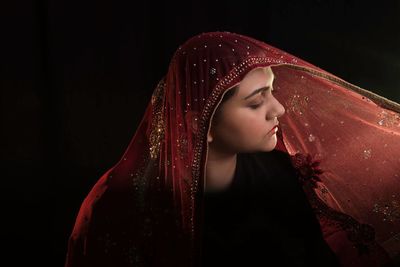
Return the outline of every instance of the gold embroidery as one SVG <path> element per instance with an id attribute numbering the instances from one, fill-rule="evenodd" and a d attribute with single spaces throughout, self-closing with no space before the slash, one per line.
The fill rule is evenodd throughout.
<path id="1" fill-rule="evenodd" d="M 393 222 L 399 220 L 400 220 L 400 206 L 399 202 L 395 199 L 392 200 L 389 200 L 388 202 L 380 204 L 378 203 L 374 204 L 373 212 L 383 215 L 382 221 L 388 221 Z"/>
<path id="2" fill-rule="evenodd" d="M 289 108 L 291 111 L 299 113 L 301 116 L 307 109 L 309 99 L 306 95 L 306 97 L 301 97 L 296 91 L 295 94 L 291 96 L 291 97 L 286 104 Z"/>
<path id="3" fill-rule="evenodd" d="M 156 159 L 158 156 L 162 138 L 164 137 L 164 133 L 165 127 L 163 117 L 163 101 L 164 97 L 165 79 L 162 79 L 157 86 L 153 93 L 151 98 L 152 108 L 152 114 L 151 131 L 149 139 L 150 145 L 150 155 L 152 159 Z"/>
<path id="4" fill-rule="evenodd" d="M 400 127 L 400 116 L 397 114 L 387 112 L 389 111 L 382 110 L 380 114 L 378 115 L 380 119 L 378 122 L 379 125 L 387 127 L 393 127 L 395 126 Z"/>
<path id="5" fill-rule="evenodd" d="M 144 211 L 145 207 L 145 195 L 148 179 L 149 181 L 149 175 L 150 175 L 149 171 L 148 171 L 151 165 L 148 159 L 149 154 L 143 154 L 141 158 L 140 164 L 138 169 L 136 173 L 131 173 L 130 175 L 132 178 L 132 185 L 134 188 L 135 193 L 137 199 L 136 203 L 138 208 L 143 211 Z"/>
<path id="6" fill-rule="evenodd" d="M 177 141 L 178 144 L 177 144 L 179 151 L 180 159 L 184 159 L 188 157 L 188 141 L 185 134 L 183 133 L 181 133 L 180 137 Z"/>
<path id="7" fill-rule="evenodd" d="M 363 152 L 363 157 L 364 159 L 368 159 L 371 158 L 372 150 L 373 149 L 365 149 Z"/>
<path id="8" fill-rule="evenodd" d="M 379 95 L 372 92 L 359 87 L 343 80 L 333 75 L 307 67 L 291 64 L 284 64 L 292 69 L 302 70 L 311 74 L 315 76 L 321 77 L 328 80 L 340 85 L 357 93 L 366 97 L 382 107 L 395 112 L 400 112 L 400 104 Z"/>

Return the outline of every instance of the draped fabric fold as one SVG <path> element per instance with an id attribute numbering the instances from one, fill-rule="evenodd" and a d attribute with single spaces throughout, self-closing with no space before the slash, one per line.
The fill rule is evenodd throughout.
<path id="1" fill-rule="evenodd" d="M 400 172 L 400 159 L 399 155 L 400 147 L 400 106 L 396 103 L 345 82 L 334 76 L 303 68 L 288 66 L 272 67 L 276 76 L 276 98 L 286 104 L 287 115 L 281 118 L 283 139 L 288 152 L 292 155 L 299 153 L 312 155 L 315 160 L 320 162 L 319 166 L 323 171 L 315 182 L 315 192 L 322 201 L 337 212 L 345 213 L 364 225 L 364 240 L 368 235 L 373 240 L 373 232 L 377 242 L 383 246 L 393 257 L 399 250 L 399 241 L 395 239 L 400 233 Z M 342 215 L 336 214 L 338 220 Z"/>
<path id="2" fill-rule="evenodd" d="M 399 206 L 400 190 L 400 105 L 373 93 L 350 84 L 315 66 L 267 44 L 249 37 L 229 32 L 210 32 L 195 36 L 178 48 L 171 60 L 168 71 L 155 88 L 142 120 L 120 161 L 102 176 L 83 202 L 70 238 L 66 267 L 79 266 L 198 266 L 201 254 L 204 180 L 208 149 L 206 139 L 214 113 L 225 93 L 239 83 L 248 72 L 255 68 L 271 66 L 275 75 L 274 96 L 285 106 L 286 114 L 280 118 L 277 149 L 289 153 L 304 185 L 304 189 L 315 209 L 328 244 L 340 255 L 340 239 L 332 239 L 332 223 L 347 234 L 346 239 L 358 246 L 360 253 L 373 254 L 378 251 L 377 264 L 384 261 L 384 255 L 397 256 L 400 250 L 399 238 L 400 224 Z"/>

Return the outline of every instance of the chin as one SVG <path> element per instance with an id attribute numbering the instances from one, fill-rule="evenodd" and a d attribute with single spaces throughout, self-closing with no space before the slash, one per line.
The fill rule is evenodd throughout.
<path id="1" fill-rule="evenodd" d="M 263 148 L 262 151 L 267 152 L 274 150 L 277 144 L 277 141 L 276 134 L 273 138 L 273 140 L 271 140 L 268 142 L 266 144 Z"/>
<path id="2" fill-rule="evenodd" d="M 260 143 L 259 143 L 247 148 L 247 149 L 244 148 L 236 150 L 239 151 L 236 153 L 248 153 L 265 152 L 269 152 L 275 149 L 275 148 L 277 144 L 277 139 L 276 135 L 273 136 L 268 139 L 270 140 L 265 141 L 265 140 Z"/>

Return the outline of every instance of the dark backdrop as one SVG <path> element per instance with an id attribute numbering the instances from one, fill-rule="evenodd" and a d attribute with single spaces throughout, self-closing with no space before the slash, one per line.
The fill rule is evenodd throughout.
<path id="1" fill-rule="evenodd" d="M 36 262 L 43 266 L 63 266 L 67 241 L 81 202 L 98 178 L 109 168 L 118 162 L 134 134 L 154 87 L 165 72 L 174 50 L 188 38 L 202 32 L 219 30 L 241 33 L 260 39 L 308 61 L 350 82 L 400 103 L 399 79 L 400 63 L 400 4 L 393 0 L 370 4 L 362 0 L 335 1 L 331 0 L 287 1 L 183 1 L 179 2 L 107 1 L 23 1 L 17 0 L 0 6 L 0 50 L 1 128 L 0 132 L 1 182 L 1 259 L 9 258 L 17 266 Z"/>

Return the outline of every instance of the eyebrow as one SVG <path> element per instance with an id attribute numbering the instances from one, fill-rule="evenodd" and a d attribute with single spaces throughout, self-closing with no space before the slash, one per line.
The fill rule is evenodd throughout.
<path id="1" fill-rule="evenodd" d="M 245 100 L 246 100 L 251 97 L 257 94 L 262 91 L 266 91 L 266 90 L 270 89 L 270 86 L 267 86 L 257 89 L 254 91 L 249 95 L 242 99 Z"/>

